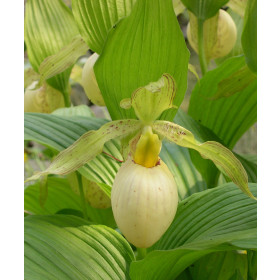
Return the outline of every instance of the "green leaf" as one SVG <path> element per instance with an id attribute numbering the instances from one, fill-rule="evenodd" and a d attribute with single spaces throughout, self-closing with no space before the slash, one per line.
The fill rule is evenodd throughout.
<path id="1" fill-rule="evenodd" d="M 173 142 L 178 145 L 189 148 L 193 149 L 199 152 L 203 158 L 208 159 L 214 162 L 218 169 L 227 176 L 246 194 L 250 197 L 254 198 L 248 187 L 248 177 L 246 172 L 239 160 L 235 157 L 231 151 L 219 143 L 214 141 L 209 141 L 202 143 L 195 139 L 193 134 L 188 130 L 180 126 L 170 122 L 164 121 L 155 121 L 152 127 L 154 132 L 163 138 L 165 138 L 169 141 Z"/>
<path id="2" fill-rule="evenodd" d="M 194 280 L 206 279 L 209 280 L 224 280 L 237 279 L 235 278 L 230 278 L 237 274 L 240 275 L 240 279 L 247 279 L 247 269 L 248 265 L 247 258 L 247 254 L 241 253 L 237 251 L 229 251 L 227 252 L 222 252 L 212 253 L 202 258 L 194 263 L 190 270 Z"/>
<path id="3" fill-rule="evenodd" d="M 173 175 L 177 185 L 179 198 L 181 200 L 189 196 L 194 193 L 202 191 L 207 189 L 206 183 L 200 174 L 197 170 L 192 161 L 188 149 L 168 142 L 163 142 L 163 144 L 160 155 L 161 158 L 166 164 Z"/>
<path id="4" fill-rule="evenodd" d="M 48 180 L 48 196 L 45 202 L 44 207 L 41 206 L 39 200 L 40 194 L 39 187 L 39 182 L 35 184 L 28 186 L 24 191 L 24 209 L 33 214 L 40 215 L 48 215 L 62 212 L 66 209 L 71 209 L 73 213 L 73 211 L 78 211 L 82 214 L 81 200 L 80 196 L 79 196 L 73 192 L 68 182 L 68 180 L 63 178 L 49 177 Z M 116 225 L 113 217 L 112 208 L 104 209 L 100 209 L 92 208 L 87 203 L 87 212 L 90 220 L 95 224 L 101 224 L 109 226 L 115 228 Z"/>
<path id="5" fill-rule="evenodd" d="M 132 279 L 161 280 L 174 279 L 187 267 L 206 254 L 217 251 L 233 250 L 237 248 L 245 249 L 250 248 L 256 248 L 257 209 L 255 201 L 247 197 L 231 183 L 195 194 L 180 202 L 178 208 L 176 215 L 170 227 L 163 236 L 151 249 L 151 250 L 143 260 L 131 263 L 130 275 Z M 250 184 L 250 188 L 254 195 L 256 195 L 256 184 Z"/>
<path id="6" fill-rule="evenodd" d="M 136 2 L 130 15 L 117 23 L 115 27 L 109 32 L 106 43 L 101 54 L 94 67 L 94 71 L 103 97 L 110 114 L 113 120 L 122 118 L 127 119 L 136 117 L 133 110 L 125 110 L 120 107 L 120 101 L 126 98 L 130 98 L 132 93 L 137 89 L 157 80 L 165 73 L 169 73 L 175 80 L 177 87 L 177 91 L 174 100 L 174 105 L 179 106 L 183 100 L 187 86 L 187 78 L 189 54 L 185 42 L 184 37 L 181 31 L 173 9 L 171 0 L 157 0 L 153 1 L 145 0 L 140 0 Z M 176 109 L 171 109 L 162 114 L 161 118 L 171 120 L 176 114 Z"/>
<path id="7" fill-rule="evenodd" d="M 49 0 L 28 0 L 25 6 L 25 43 L 26 43 L 29 61 L 36 72 L 39 72 L 39 67 L 44 59 L 59 52 L 64 47 L 70 43 L 75 36 L 79 34 L 77 27 L 70 9 L 66 6 L 62 0 L 55 1 Z M 69 77 L 70 75 L 71 69 L 69 68 L 62 73 L 48 80 L 50 85 L 64 93 L 67 91 Z"/>
<path id="8" fill-rule="evenodd" d="M 257 72 L 257 0 L 248 0 L 245 13 L 244 22 L 244 27 L 242 35 L 242 46 L 246 57 L 246 61 L 248 66 L 253 72 Z"/>
<path id="9" fill-rule="evenodd" d="M 72 0 L 72 8 L 75 20 L 79 28 L 81 34 L 84 39 L 91 49 L 99 54 L 101 53 L 109 31 L 114 25 L 117 22 L 122 18 L 130 14 L 132 7 L 137 0 L 120 0 L 122 1 L 114 0 L 107 1 L 97 0 Z"/>
<path id="10" fill-rule="evenodd" d="M 66 70 L 74 64 L 79 57 L 86 54 L 88 47 L 80 35 L 77 35 L 71 42 L 71 43 L 61 49 L 60 51 L 53 55 L 49 56 L 43 60 L 39 67 L 39 72 L 41 76 L 41 82 L 46 79 L 48 79 Z"/>
<path id="11" fill-rule="evenodd" d="M 219 83 L 228 78 L 243 67 L 245 66 L 245 60 L 243 56 L 230 58 L 214 70 L 207 72 L 205 76 L 200 80 L 200 84 L 197 84 L 192 92 L 189 107 L 188 114 L 197 121 L 211 130 L 219 137 L 228 148 L 232 149 L 241 136 L 255 123 L 257 118 L 257 83 L 256 79 L 252 82 L 244 89 L 236 93 L 229 97 L 215 100 L 211 100 L 218 90 Z M 238 85 L 236 85 L 237 89 L 238 91 Z"/>
<path id="12" fill-rule="evenodd" d="M 197 17 L 202 20 L 206 20 L 207 19 L 214 16 L 222 6 L 226 4 L 229 0 L 182 0 L 182 1 L 187 8 Z"/>
<path id="13" fill-rule="evenodd" d="M 27 113 L 25 116 L 24 126 L 25 124 L 25 131 L 24 140 L 32 140 L 58 151 L 62 151 L 72 144 L 82 135 L 88 131 L 99 129 L 103 124 L 107 122 L 106 120 L 93 117 L 83 117 L 79 116 L 73 117 L 65 117 L 46 114 L 37 114 Z M 102 153 L 83 167 L 79 169 L 79 172 L 88 179 L 97 183 L 102 183 L 111 186 L 120 165 L 118 162 L 107 155 Z M 113 140 L 105 144 L 103 151 L 113 156 L 118 159 L 123 160 L 120 151 L 120 145 L 118 141 Z"/>
<path id="14" fill-rule="evenodd" d="M 130 134 L 132 134 L 140 129 L 142 124 L 137 120 L 119 120 L 104 124 L 102 127 L 97 130 L 93 130 L 89 131 L 84 134 L 70 146 L 66 149 L 60 152 L 55 158 L 47 169 L 43 171 L 39 172 L 35 174 L 31 177 L 26 181 L 35 180 L 39 178 L 44 175 L 50 174 L 65 175 L 75 171 L 93 159 L 102 152 L 104 144 L 108 141 L 115 138 L 120 137 L 124 137 Z"/>
<path id="15" fill-rule="evenodd" d="M 127 242 L 120 234 L 108 227 L 101 225 L 91 225 L 84 220 L 73 216 L 59 215 L 51 216 L 29 216 L 25 218 L 25 279 L 58 279 L 62 280 L 77 279 L 128 279 L 128 268 L 130 264 L 134 259 L 133 251 Z"/>

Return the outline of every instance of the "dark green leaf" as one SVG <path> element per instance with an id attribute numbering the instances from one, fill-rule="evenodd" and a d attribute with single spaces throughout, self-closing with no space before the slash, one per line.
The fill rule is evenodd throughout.
<path id="1" fill-rule="evenodd" d="M 76 280 L 117 279 L 128 279 L 128 268 L 130 264 L 134 259 L 134 255 L 132 250 L 127 241 L 118 233 L 112 229 L 102 225 L 91 225 L 87 222 L 77 217 L 64 215 L 54 215 L 50 216 L 29 216 L 25 218 L 25 279 L 35 280 L 42 279 Z"/>
<path id="2" fill-rule="evenodd" d="M 242 44 L 244 52 L 246 57 L 246 61 L 248 66 L 253 72 L 257 72 L 257 0 L 248 0 L 244 19 L 244 27 L 242 35 Z"/>
<path id="3" fill-rule="evenodd" d="M 173 10 L 171 0 L 140 0 L 136 2 L 130 15 L 122 20 L 109 32 L 107 40 L 102 52 L 94 67 L 97 81 L 108 109 L 113 120 L 123 118 L 136 118 L 133 109 L 125 110 L 120 107 L 120 101 L 126 98 L 130 98 L 132 93 L 137 89 L 157 80 L 161 77 L 163 73 L 168 73 L 174 78 L 177 85 L 177 92 L 173 104 L 179 106 L 183 100 L 187 86 L 187 78 L 189 54 L 181 31 L 176 17 Z M 175 115 L 177 109 L 171 109 L 162 114 L 162 118 L 171 120 Z"/>

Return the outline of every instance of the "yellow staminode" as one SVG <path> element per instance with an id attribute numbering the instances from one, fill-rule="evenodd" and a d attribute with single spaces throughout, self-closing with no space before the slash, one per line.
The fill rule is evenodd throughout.
<path id="1" fill-rule="evenodd" d="M 158 135 L 153 133 L 151 126 L 148 126 L 144 127 L 143 132 L 136 146 L 136 149 L 134 155 L 134 162 L 138 164 L 148 168 L 156 166 L 157 163 L 159 159 L 159 155 L 161 148 L 161 142 L 158 137 Z"/>

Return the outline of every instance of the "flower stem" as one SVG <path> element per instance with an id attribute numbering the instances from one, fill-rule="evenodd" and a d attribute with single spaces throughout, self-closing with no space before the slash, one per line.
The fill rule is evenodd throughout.
<path id="1" fill-rule="evenodd" d="M 147 249 L 145 248 L 137 248 L 137 253 L 138 253 L 136 258 L 137 260 L 141 260 L 141 259 L 145 258 L 145 257 L 147 253 Z"/>
<path id="2" fill-rule="evenodd" d="M 79 189 L 81 200 L 81 205 L 83 210 L 83 214 L 85 219 L 88 220 L 87 210 L 85 198 L 83 188 L 82 177 L 80 173 L 78 172 L 76 172 L 76 174 L 78 181 Z"/>
<path id="3" fill-rule="evenodd" d="M 204 21 L 202 19 L 198 19 L 198 45 L 199 57 L 201 69 L 201 70 L 203 76 L 207 71 L 207 63 L 205 54 L 204 43 L 203 26 Z"/>

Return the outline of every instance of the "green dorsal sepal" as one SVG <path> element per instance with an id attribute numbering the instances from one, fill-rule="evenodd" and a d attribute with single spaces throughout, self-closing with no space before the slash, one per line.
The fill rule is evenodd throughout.
<path id="1" fill-rule="evenodd" d="M 171 108 L 177 108 L 173 104 L 173 100 L 175 96 L 176 90 L 176 86 L 174 78 L 169 74 L 165 73 L 158 81 L 149 83 L 148 85 L 139 88 L 132 93 L 131 99 L 125 99 L 121 101 L 120 106 L 125 109 L 133 108 L 138 119 L 142 121 L 144 124 L 148 125 L 155 121 L 162 113 L 164 111 Z"/>

